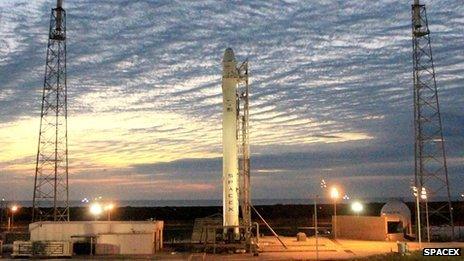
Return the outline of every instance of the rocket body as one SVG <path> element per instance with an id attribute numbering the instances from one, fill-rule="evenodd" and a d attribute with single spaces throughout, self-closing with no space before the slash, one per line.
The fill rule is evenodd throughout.
<path id="1" fill-rule="evenodd" d="M 224 54 L 223 61 L 223 75 L 222 80 L 223 102 L 223 120 L 222 124 L 223 130 L 222 140 L 223 144 L 223 226 L 239 226 L 239 194 L 238 161 L 237 130 L 237 86 L 239 78 L 236 66 L 237 65 L 232 48 L 227 48 Z M 237 227 L 233 233 L 238 237 L 239 230 Z"/>

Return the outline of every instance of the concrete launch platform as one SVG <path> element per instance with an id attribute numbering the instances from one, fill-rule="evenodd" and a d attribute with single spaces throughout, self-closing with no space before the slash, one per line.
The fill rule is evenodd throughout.
<path id="1" fill-rule="evenodd" d="M 289 248 L 285 250 L 275 237 L 264 237 L 260 239 L 262 251 L 257 257 L 247 253 L 241 254 L 216 254 L 177 252 L 170 252 L 166 250 L 155 255 L 141 255 L 123 256 L 119 255 L 113 256 L 79 256 L 73 257 L 73 259 L 84 260 L 154 260 L 238 260 L 316 260 L 315 238 L 311 237 L 303 242 L 297 242 L 294 237 L 280 237 Z M 322 237 L 318 239 L 319 243 L 319 260 L 347 260 L 363 258 L 367 258 L 372 255 L 389 254 L 397 252 L 397 247 L 396 242 L 376 241 L 346 240 L 334 240 Z M 423 243 L 422 247 L 459 247 L 464 248 L 464 242 L 447 242 L 443 243 Z M 415 251 L 419 249 L 417 242 L 407 242 L 411 251 Z"/>
<path id="2" fill-rule="evenodd" d="M 305 242 L 297 242 L 295 237 L 280 237 L 289 249 L 285 249 L 275 237 L 264 237 L 259 239 L 262 252 L 256 257 L 246 254 L 240 254 L 216 255 L 199 253 L 197 254 L 190 254 L 186 256 L 177 256 L 182 259 L 189 260 L 316 260 L 316 241 L 314 237 L 309 237 Z M 321 237 L 318 238 L 319 246 L 319 260 L 348 260 L 362 258 L 366 258 L 373 255 L 397 253 L 397 242 L 376 241 L 346 240 L 337 240 Z M 464 247 L 464 242 L 445 242 L 443 243 L 423 243 L 421 247 Z M 410 251 L 416 251 L 420 249 L 417 242 L 407 242 Z M 171 258 L 176 255 L 175 253 Z"/>
<path id="3" fill-rule="evenodd" d="M 320 260 L 347 259 L 361 258 L 376 255 L 397 252 L 397 242 L 377 241 L 349 240 L 339 239 L 336 240 L 323 237 L 318 237 L 319 247 L 319 256 Z M 309 237 L 305 242 L 297 242 L 295 238 L 291 237 L 280 237 L 288 247 L 288 249 L 284 249 L 275 238 L 270 237 L 266 237 L 260 240 L 261 248 L 263 252 L 259 256 L 266 260 L 311 259 L 316 259 L 316 241 L 314 237 Z M 445 242 L 443 243 L 423 243 L 421 247 L 464 247 L 464 242 Z M 410 251 L 420 250 L 417 242 L 407 242 Z"/>

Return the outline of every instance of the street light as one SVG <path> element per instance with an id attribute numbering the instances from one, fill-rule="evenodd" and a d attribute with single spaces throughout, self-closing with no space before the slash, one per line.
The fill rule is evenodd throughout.
<path id="1" fill-rule="evenodd" d="M 340 194 L 337 188 L 336 187 L 332 187 L 330 191 L 330 196 L 333 200 L 334 208 L 334 213 L 333 228 L 334 238 L 336 238 L 337 234 L 336 236 L 337 230 L 336 229 L 337 219 L 336 204 L 337 200 L 340 196 Z"/>
<path id="2" fill-rule="evenodd" d="M 10 208 L 11 216 L 11 220 L 12 221 L 8 222 L 8 230 L 11 230 L 12 226 L 13 228 L 14 218 L 14 214 L 19 210 L 19 206 L 15 205 L 12 205 Z"/>
<path id="3" fill-rule="evenodd" d="M 315 238 L 316 256 L 316 260 L 319 260 L 319 251 L 318 234 L 318 220 L 317 207 L 318 195 L 316 195 L 316 197 L 314 199 L 314 220 Z"/>
<path id="4" fill-rule="evenodd" d="M 356 213 L 359 217 L 359 213 L 363 211 L 364 207 L 363 204 L 358 201 L 356 201 L 352 203 L 351 206 L 352 211 Z"/>
<path id="5" fill-rule="evenodd" d="M 89 209 L 91 214 L 94 215 L 95 219 L 96 221 L 101 214 L 102 214 L 103 210 L 103 209 L 100 203 L 96 202 L 91 204 Z"/>
<path id="6" fill-rule="evenodd" d="M 114 208 L 114 204 L 112 203 L 110 203 L 105 206 L 105 211 L 107 211 L 107 220 L 110 221 L 111 221 L 111 212 Z"/>
<path id="7" fill-rule="evenodd" d="M 340 195 L 340 194 L 337 188 L 336 187 L 332 187 L 330 193 L 330 197 L 333 199 L 338 199 Z"/>

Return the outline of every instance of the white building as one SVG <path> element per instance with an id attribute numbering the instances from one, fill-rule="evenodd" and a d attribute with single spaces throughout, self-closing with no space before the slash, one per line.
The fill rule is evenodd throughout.
<path id="1" fill-rule="evenodd" d="M 71 242 L 73 254 L 89 254 L 93 253 L 99 255 L 112 254 L 131 255 L 144 254 L 142 255 L 154 254 L 163 248 L 163 221 L 84 221 L 56 222 L 47 221 L 43 222 L 36 222 L 29 225 L 29 229 L 32 242 L 44 241 Z"/>

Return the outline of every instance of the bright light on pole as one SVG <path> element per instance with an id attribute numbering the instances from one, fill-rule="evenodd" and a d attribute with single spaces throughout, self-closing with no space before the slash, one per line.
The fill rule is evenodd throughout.
<path id="1" fill-rule="evenodd" d="M 364 207 L 363 204 L 357 201 L 356 201 L 352 203 L 351 206 L 352 211 L 356 213 L 358 216 L 359 214 L 359 213 L 363 211 Z"/>
<path id="2" fill-rule="evenodd" d="M 332 187 L 330 191 L 330 197 L 335 200 L 339 198 L 340 194 L 337 188 L 336 187 Z"/>
<path id="3" fill-rule="evenodd" d="M 323 188 L 327 188 L 327 184 L 323 178 L 320 183 L 320 187 Z"/>
<path id="4" fill-rule="evenodd" d="M 114 206 L 114 204 L 112 203 L 110 203 L 105 206 L 105 210 L 110 211 L 108 210 L 113 210 Z"/>
<path id="5" fill-rule="evenodd" d="M 101 214 L 102 214 L 103 210 L 103 208 L 100 203 L 96 202 L 90 205 L 90 209 L 89 209 L 91 214 L 94 215 L 95 219 L 96 221 Z"/>
<path id="6" fill-rule="evenodd" d="M 12 205 L 10 208 L 11 216 L 11 220 L 8 225 L 8 230 L 9 230 L 13 227 L 14 221 L 14 214 L 19 210 L 19 206 L 15 205 Z"/>
<path id="7" fill-rule="evenodd" d="M 333 224 L 332 229 L 333 227 L 334 238 L 338 237 L 337 236 L 337 229 L 336 227 L 337 219 L 336 204 L 337 200 L 340 196 L 340 194 L 337 188 L 336 187 L 332 187 L 330 191 L 330 196 L 333 200 L 334 208 L 334 217 Z"/>
<path id="8" fill-rule="evenodd" d="M 421 199 L 426 200 L 427 199 L 427 195 L 425 187 L 422 187 L 421 192 Z"/>
<path id="9" fill-rule="evenodd" d="M 107 220 L 110 221 L 111 219 L 111 212 L 114 208 L 114 204 L 112 203 L 110 203 L 105 206 L 105 211 L 107 211 Z"/>

